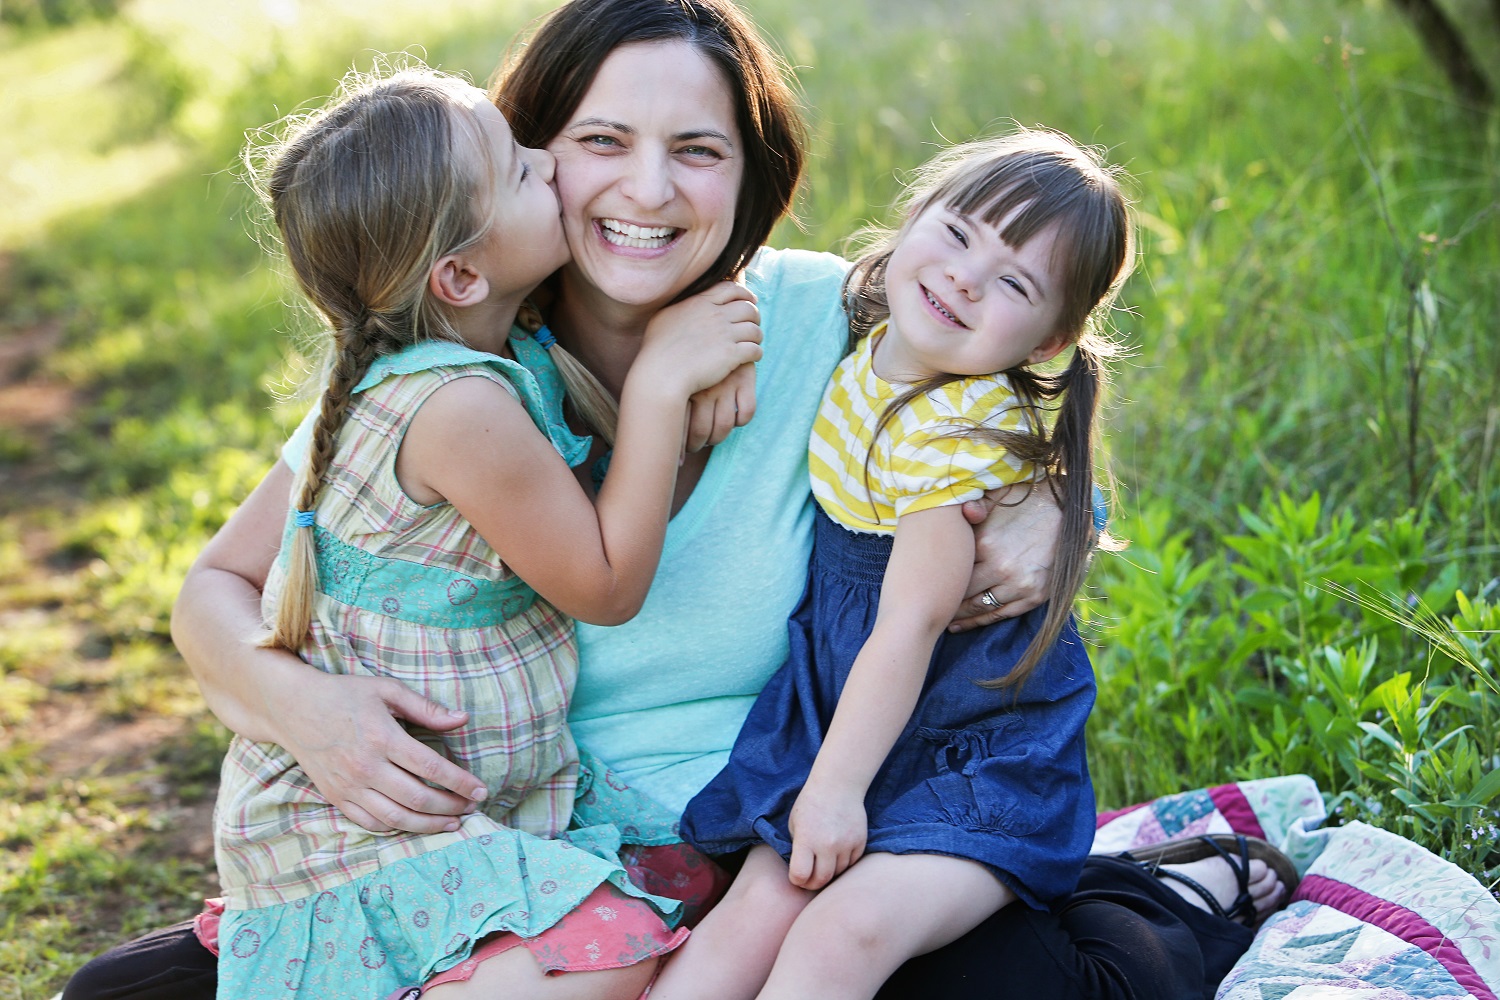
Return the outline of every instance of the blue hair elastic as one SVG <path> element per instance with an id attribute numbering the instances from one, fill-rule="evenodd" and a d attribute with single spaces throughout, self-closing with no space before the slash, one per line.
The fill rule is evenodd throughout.
<path id="1" fill-rule="evenodd" d="M 298 510 L 294 512 L 294 524 L 296 528 L 313 527 L 315 523 L 315 511 L 310 510 L 306 511 Z"/>
<path id="2" fill-rule="evenodd" d="M 538 330 L 534 332 L 532 336 L 541 347 L 546 350 L 550 350 L 556 343 L 555 337 L 547 326 L 543 325 Z"/>

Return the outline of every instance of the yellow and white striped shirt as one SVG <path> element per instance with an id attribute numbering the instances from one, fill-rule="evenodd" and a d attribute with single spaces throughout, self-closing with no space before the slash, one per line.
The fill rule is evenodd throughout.
<path id="1" fill-rule="evenodd" d="M 810 437 L 809 462 L 812 491 L 825 513 L 850 530 L 874 533 L 894 533 L 897 519 L 904 514 L 974 500 L 990 489 L 1037 478 L 1033 464 L 1015 458 L 1004 449 L 965 434 L 974 427 L 1027 432 L 1033 425 L 1007 379 L 1001 374 L 962 378 L 919 396 L 904 406 L 872 441 L 873 432 L 891 401 L 907 387 L 882 380 L 873 370 L 873 349 L 886 327 L 878 326 L 839 364 L 828 385 Z"/>

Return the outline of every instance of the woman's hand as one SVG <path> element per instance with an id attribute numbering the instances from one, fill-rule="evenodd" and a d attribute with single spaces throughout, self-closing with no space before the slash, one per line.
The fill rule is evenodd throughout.
<path id="1" fill-rule="evenodd" d="M 689 405 L 688 427 L 685 450 L 690 453 L 721 443 L 735 427 L 747 425 L 755 413 L 756 401 L 755 368 L 754 364 L 745 364 L 737 368 L 718 384 L 691 397 Z"/>
<path id="2" fill-rule="evenodd" d="M 466 716 L 434 704 L 393 680 L 325 674 L 289 652 L 256 646 L 265 629 L 260 614 L 261 591 L 277 553 L 288 510 L 293 473 L 279 460 L 209 543 L 188 573 L 173 610 L 172 635 L 211 709 L 228 728 L 247 739 L 280 744 L 297 759 L 325 797 L 355 822 L 377 833 L 395 828 L 426 834 L 450 829 L 484 792 L 481 781 L 410 736 L 396 720 L 400 718 L 439 732 L 461 726 Z M 451 791 L 428 787 L 427 780 Z"/>
<path id="3" fill-rule="evenodd" d="M 328 674 L 315 670 L 284 703 L 287 713 L 279 720 L 280 744 L 293 756 L 326 799 L 352 821 L 372 832 L 382 833 L 394 830 L 422 833 L 458 830 L 459 818 L 487 795 L 484 785 L 468 772 L 413 738 L 398 720 L 439 733 L 459 727 L 468 715 L 433 703 L 393 679 Z"/>
<path id="4" fill-rule="evenodd" d="M 965 600 L 961 603 L 948 631 L 961 632 L 1025 614 L 1045 602 L 1051 579 L 1051 566 L 1057 537 L 1061 527 L 1061 514 L 1046 483 L 1010 486 L 964 505 L 964 517 L 976 527 L 976 560 Z M 995 607 L 983 600 L 986 591 L 993 597 Z"/>
<path id="5" fill-rule="evenodd" d="M 789 817 L 789 830 L 793 841 L 788 873 L 792 884 L 808 890 L 821 889 L 846 870 L 863 855 L 868 833 L 868 821 L 861 794 L 847 789 L 821 790 L 810 783 L 801 791 Z"/>

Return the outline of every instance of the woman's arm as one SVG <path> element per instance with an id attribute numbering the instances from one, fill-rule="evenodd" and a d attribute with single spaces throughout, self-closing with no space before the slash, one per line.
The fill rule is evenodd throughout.
<path id="1" fill-rule="evenodd" d="M 172 612 L 172 635 L 212 710 L 226 726 L 247 739 L 277 743 L 290 751 L 327 799 L 358 824 L 378 833 L 395 828 L 424 834 L 457 827 L 455 819 L 485 795 L 483 785 L 468 772 L 412 738 L 397 719 L 439 732 L 458 727 L 467 717 L 426 700 L 394 680 L 326 674 L 285 651 L 258 648 L 255 643 L 265 631 L 260 612 L 261 590 L 277 553 L 288 510 L 293 472 L 280 460 L 208 544 L 189 571 Z"/>
<path id="2" fill-rule="evenodd" d="M 963 504 L 964 515 L 975 528 L 976 558 L 964 598 L 949 628 L 955 632 L 971 630 L 1005 618 L 1019 617 L 1046 602 L 1053 556 L 1061 524 L 1061 512 L 1046 484 L 1020 484 L 989 492 L 983 499 Z M 990 607 L 980 599 L 987 588 L 1000 606 Z"/>
<path id="3" fill-rule="evenodd" d="M 944 506 L 905 515 L 899 519 L 891 556 L 884 576 L 875 626 L 860 650 L 842 692 L 830 728 L 789 818 L 793 842 L 789 873 L 792 883 L 807 889 L 820 889 L 863 855 L 868 823 L 863 804 L 869 785 L 912 715 L 925 680 L 935 645 L 963 594 L 974 552 L 974 534 L 957 506 Z"/>

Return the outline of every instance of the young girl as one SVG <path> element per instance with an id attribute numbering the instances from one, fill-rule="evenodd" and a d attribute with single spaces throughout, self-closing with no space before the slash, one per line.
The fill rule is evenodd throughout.
<path id="1" fill-rule="evenodd" d="M 669 513 L 689 396 L 760 356 L 756 308 L 748 293 L 726 283 L 709 296 L 665 311 L 651 326 L 621 396 L 611 470 L 594 506 L 570 468 L 590 447 L 564 423 L 557 360 L 570 375 L 572 398 L 591 416 L 575 362 L 546 351 L 550 334 L 513 331 L 519 305 L 535 285 L 568 260 L 548 152 L 518 147 L 505 120 L 479 89 L 434 72 L 409 70 L 378 80 L 356 80 L 331 104 L 295 126 L 274 150 L 261 184 L 294 277 L 332 333 L 330 374 L 307 441 L 287 447 L 301 469 L 280 556 L 263 590 L 270 640 L 329 672 L 395 677 L 433 700 L 467 712 L 468 725 L 430 740 L 485 784 L 475 812 L 434 835 L 372 834 L 339 814 L 282 747 L 236 739 L 226 756 L 216 816 L 216 851 L 227 904 L 219 929 L 219 996 L 239 1000 L 289 996 L 380 998 L 416 986 L 450 1000 L 472 995 L 636 997 L 662 955 L 680 943 L 676 902 L 635 888 L 619 862 L 622 833 L 610 824 L 568 829 L 589 774 L 564 722 L 577 667 L 569 615 L 604 624 L 626 620 L 640 608 L 656 566 Z M 615 422 L 595 408 L 596 429 Z"/>
<path id="2" fill-rule="evenodd" d="M 925 167 L 904 201 L 903 225 L 856 263 L 846 283 L 855 346 L 828 385 L 810 443 L 811 484 L 821 509 L 808 588 L 790 623 L 792 655 L 753 707 L 726 768 L 689 804 L 682 826 L 686 840 L 713 855 L 751 848 L 730 893 L 662 972 L 651 998 L 869 998 L 907 958 L 938 948 L 1016 899 L 1037 909 L 1072 890 L 1093 835 L 1094 804 L 1084 753 L 1084 724 L 1094 698 L 1093 672 L 1069 614 L 1095 538 L 1091 501 L 1093 423 L 1107 344 L 1095 326 L 1129 270 L 1132 255 L 1127 206 L 1111 169 L 1090 152 L 1051 131 L 1024 132 L 955 148 Z M 1003 485 L 1034 482 L 1045 474 L 1058 492 L 1064 518 L 1050 606 L 974 633 L 944 633 L 964 594 L 975 541 L 959 505 Z M 1061 372 L 1035 370 L 1069 346 L 1073 355 Z"/>

